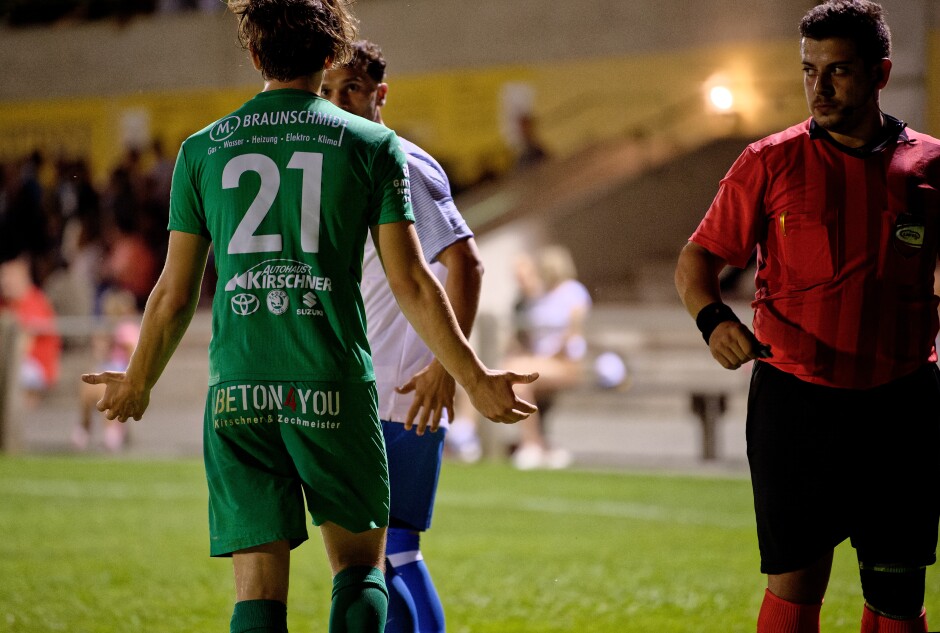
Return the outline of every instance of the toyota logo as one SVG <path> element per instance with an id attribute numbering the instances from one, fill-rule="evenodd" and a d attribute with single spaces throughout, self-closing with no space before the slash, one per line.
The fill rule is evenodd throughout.
<path id="1" fill-rule="evenodd" d="M 259 301 L 257 297 L 253 295 L 245 293 L 241 293 L 231 298 L 231 305 L 234 312 L 239 315 L 244 316 L 249 315 L 259 309 Z"/>

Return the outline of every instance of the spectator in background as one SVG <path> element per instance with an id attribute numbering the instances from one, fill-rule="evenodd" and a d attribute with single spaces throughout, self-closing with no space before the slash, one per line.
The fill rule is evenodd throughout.
<path id="1" fill-rule="evenodd" d="M 95 371 L 124 371 L 138 342 L 140 330 L 140 317 L 137 311 L 137 301 L 133 294 L 125 290 L 108 290 L 102 297 L 103 326 L 92 336 L 92 353 L 95 364 Z M 80 409 L 80 419 L 72 434 L 71 441 L 76 450 L 85 450 L 88 446 L 92 435 L 93 419 L 100 416 L 104 424 L 104 445 L 111 452 L 120 451 L 125 445 L 129 426 L 114 420 L 109 420 L 96 411 L 95 404 L 104 396 L 104 385 L 94 385 L 81 382 L 79 391 Z"/>
<path id="2" fill-rule="evenodd" d="M 543 162 L 549 155 L 538 135 L 536 120 L 534 115 L 530 113 L 524 113 L 519 116 L 518 121 L 519 134 L 521 146 L 516 161 L 516 167 L 519 169 L 524 169 Z"/>
<path id="3" fill-rule="evenodd" d="M 87 164 L 84 160 L 61 162 L 54 196 L 58 207 L 57 214 L 60 218 L 61 227 L 56 256 L 59 266 L 44 282 L 43 287 L 59 316 L 90 316 L 95 313 L 96 292 L 100 283 L 104 250 L 102 240 L 100 196 L 91 179 Z"/>
<path id="4" fill-rule="evenodd" d="M 100 194 L 92 181 L 87 162 L 82 159 L 71 161 L 61 161 L 56 188 L 57 213 L 62 219 L 62 228 L 60 244 L 62 251 L 62 257 L 66 262 L 70 261 L 71 249 L 77 241 L 81 228 L 87 220 L 94 222 L 94 236 L 100 236 Z"/>
<path id="5" fill-rule="evenodd" d="M 110 237 L 108 253 L 104 264 L 103 277 L 106 287 L 126 290 L 132 293 L 135 298 L 138 309 L 142 310 L 158 276 L 158 262 L 151 246 L 142 235 L 122 221 L 115 228 Z"/>
<path id="6" fill-rule="evenodd" d="M 169 202 L 171 182 L 174 163 L 164 152 L 162 142 L 156 139 L 151 145 L 141 180 L 140 207 L 138 230 L 152 250 L 157 261 L 162 261 L 165 257 L 167 246 L 167 234 L 166 229 L 169 219 Z"/>
<path id="7" fill-rule="evenodd" d="M 117 288 L 130 291 L 136 298 L 138 309 L 142 310 L 157 278 L 159 265 L 154 246 L 147 239 L 142 229 L 146 215 L 143 193 L 145 180 L 140 172 L 140 155 L 136 150 L 129 150 L 124 162 L 113 170 L 104 198 L 104 215 L 106 255 L 102 273 L 102 284 L 99 294 L 108 288 Z"/>
<path id="8" fill-rule="evenodd" d="M 516 275 L 520 290 L 520 299 L 515 307 L 516 321 L 516 340 L 506 363 L 509 367 L 537 366 L 541 377 L 537 384 L 520 386 L 520 393 L 525 392 L 525 398 L 536 403 L 540 410 L 519 423 L 522 440 L 512 456 L 514 465 L 520 469 L 568 467 L 572 457 L 567 450 L 550 446 L 545 434 L 543 410 L 558 391 L 575 386 L 582 381 L 587 350 L 584 326 L 592 305 L 592 299 L 586 287 L 576 279 L 576 268 L 569 250 L 562 245 L 550 245 L 540 249 L 534 259 L 524 254 L 517 260 Z"/>
<path id="9" fill-rule="evenodd" d="M 514 353 L 531 348 L 531 338 L 528 331 L 528 320 L 526 312 L 535 300 L 544 294 L 545 286 L 534 258 L 529 253 L 521 253 L 515 258 L 513 271 L 517 287 L 516 301 L 513 306 L 512 319 L 513 340 L 511 344 Z"/>
<path id="10" fill-rule="evenodd" d="M 6 23 L 13 27 L 111 19 L 115 20 L 120 24 L 125 24 L 135 16 L 153 13 L 157 0 L 62 0 L 54 2 L 47 0 L 24 0 L 11 2 L 0 2 L 0 19 L 6 18 Z"/>
<path id="11" fill-rule="evenodd" d="M 151 149 L 149 159 L 150 163 L 147 170 L 147 175 L 152 181 L 152 187 L 156 196 L 160 198 L 165 198 L 168 200 L 170 193 L 174 163 L 173 159 L 165 153 L 163 142 L 159 139 L 155 139 L 151 144 Z M 161 228 L 165 230 L 165 225 Z"/>
<path id="12" fill-rule="evenodd" d="M 33 281 L 29 256 L 24 254 L 0 264 L 0 311 L 9 311 L 15 316 L 21 331 L 22 356 L 20 363 L 20 383 L 24 396 L 24 404 L 29 408 L 36 406 L 47 391 L 55 385 L 58 379 L 61 350 L 61 340 L 57 332 L 55 313 L 45 294 Z"/>
<path id="13" fill-rule="evenodd" d="M 135 220 L 139 214 L 139 205 L 143 195 L 145 173 L 142 158 L 141 151 L 135 147 L 130 147 L 125 152 L 120 162 L 112 170 L 102 198 L 102 211 L 108 223 L 122 221 Z"/>
<path id="14" fill-rule="evenodd" d="M 31 274 L 38 284 L 44 280 L 47 260 L 55 245 L 46 213 L 46 196 L 39 179 L 39 172 L 44 160 L 40 152 L 34 152 L 20 162 L 5 165 L 0 172 L 0 255 L 4 260 L 14 258 L 21 254 L 27 255 Z"/>
<path id="15" fill-rule="evenodd" d="M 157 0 L 157 11 L 161 13 L 173 13 L 177 12 L 198 10 L 208 13 L 220 11 L 226 9 L 226 4 L 221 0 Z"/>

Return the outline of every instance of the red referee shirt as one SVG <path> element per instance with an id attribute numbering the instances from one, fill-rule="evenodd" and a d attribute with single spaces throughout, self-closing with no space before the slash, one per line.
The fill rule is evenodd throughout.
<path id="1" fill-rule="evenodd" d="M 938 330 L 938 303 L 933 284 L 940 240 L 940 140 L 905 128 L 897 119 L 886 117 L 897 133 L 878 147 L 854 151 L 839 145 L 809 120 L 749 145 L 727 173 L 709 210 L 690 239 L 735 266 L 744 267 L 756 246 L 757 256 L 754 332 L 772 351 L 771 364 L 806 381 L 841 388 L 868 388 L 892 381 L 937 358 L 934 345 Z"/>

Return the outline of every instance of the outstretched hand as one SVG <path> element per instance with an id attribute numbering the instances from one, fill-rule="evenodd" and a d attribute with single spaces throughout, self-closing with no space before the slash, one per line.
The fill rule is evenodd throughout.
<path id="1" fill-rule="evenodd" d="M 474 407 L 486 418 L 492 421 L 511 424 L 521 421 L 538 410 L 535 405 L 518 397 L 513 388 L 513 384 L 529 384 L 535 381 L 540 375 L 536 372 L 526 374 L 497 370 L 488 370 L 476 384 L 465 386 L 466 391 Z"/>
<path id="2" fill-rule="evenodd" d="M 417 373 L 403 386 L 394 388 L 396 392 L 402 394 L 414 392 L 415 396 L 405 421 L 405 430 L 411 430 L 414 426 L 415 419 L 418 418 L 416 434 L 421 436 L 430 425 L 430 432 L 437 432 L 444 410 L 448 412 L 449 418 L 453 419 L 455 388 L 455 381 L 435 359 L 426 367 Z"/>
<path id="3" fill-rule="evenodd" d="M 112 420 L 116 419 L 123 423 L 129 419 L 140 420 L 149 404 L 150 396 L 150 389 L 142 389 L 129 382 L 125 372 L 115 372 L 110 371 L 94 374 L 83 374 L 81 378 L 83 382 L 94 385 L 98 384 L 105 385 L 105 394 L 96 404 L 97 410 L 103 413 L 107 419 Z"/>

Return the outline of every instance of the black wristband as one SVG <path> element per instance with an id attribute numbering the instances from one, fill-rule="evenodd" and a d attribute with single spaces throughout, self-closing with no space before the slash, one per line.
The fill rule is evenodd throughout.
<path id="1" fill-rule="evenodd" d="M 740 324 L 740 320 L 729 306 L 721 302 L 714 302 L 701 309 L 696 317 L 696 325 L 701 332 L 707 345 L 711 335 L 715 328 L 721 323 L 727 321 L 733 321 Z"/>

